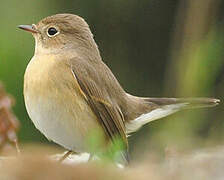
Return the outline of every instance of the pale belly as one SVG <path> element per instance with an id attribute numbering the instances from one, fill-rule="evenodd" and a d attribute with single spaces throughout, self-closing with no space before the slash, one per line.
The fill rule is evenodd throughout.
<path id="1" fill-rule="evenodd" d="M 32 60 L 26 70 L 24 82 L 24 95 L 26 108 L 28 113 L 36 128 L 42 132 L 47 138 L 68 149 L 77 152 L 88 152 L 87 144 L 88 138 L 94 130 L 99 128 L 99 126 L 95 115 L 90 108 L 84 98 L 80 93 L 77 87 L 77 83 L 70 70 L 62 71 L 63 65 L 56 65 L 51 62 L 38 69 L 38 64 L 42 64 L 40 60 Z"/>

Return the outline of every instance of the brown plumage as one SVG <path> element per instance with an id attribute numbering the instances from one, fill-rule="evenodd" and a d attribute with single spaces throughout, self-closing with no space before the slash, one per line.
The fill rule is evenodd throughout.
<path id="1" fill-rule="evenodd" d="M 85 138 L 92 129 L 99 128 L 103 133 L 106 140 L 113 141 L 115 137 L 120 137 L 128 149 L 127 134 L 135 131 L 143 125 L 151 121 L 166 116 L 184 108 L 200 106 L 212 106 L 217 104 L 220 100 L 209 98 L 194 98 L 188 99 L 166 98 L 143 98 L 130 95 L 125 92 L 109 68 L 104 63 L 101 58 L 99 51 L 88 25 L 81 17 L 70 14 L 59 14 L 45 18 L 36 25 L 28 26 L 21 26 L 19 28 L 32 32 L 36 43 L 35 54 L 28 66 L 25 74 L 24 89 L 24 93 L 27 110 L 36 127 L 47 137 L 70 150 L 80 152 L 89 150 L 84 144 Z"/>

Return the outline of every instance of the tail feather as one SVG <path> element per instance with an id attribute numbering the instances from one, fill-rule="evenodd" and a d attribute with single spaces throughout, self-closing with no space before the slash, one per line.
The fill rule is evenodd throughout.
<path id="1" fill-rule="evenodd" d="M 208 107 L 212 107 L 218 105 L 220 101 L 219 99 L 211 98 L 143 98 L 146 102 L 155 103 L 157 105 L 162 106 L 167 105 L 178 104 L 183 103 L 188 104 L 187 108 Z"/>
<path id="2" fill-rule="evenodd" d="M 208 107 L 212 107 L 218 105 L 220 101 L 219 99 L 209 98 L 141 98 L 147 103 L 149 103 L 149 105 L 155 104 L 157 108 L 156 108 L 149 112 L 141 115 L 135 119 L 126 123 L 126 131 L 128 134 L 136 131 L 144 125 L 152 121 L 165 117 L 178 111 L 184 109 L 197 108 Z"/>

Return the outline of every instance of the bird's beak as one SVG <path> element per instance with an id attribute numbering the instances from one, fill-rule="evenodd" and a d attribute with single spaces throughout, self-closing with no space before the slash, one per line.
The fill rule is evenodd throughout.
<path id="1" fill-rule="evenodd" d="M 32 24 L 34 25 L 20 25 L 17 27 L 28 32 L 34 33 L 38 33 L 39 32 L 36 27 L 36 25 Z"/>

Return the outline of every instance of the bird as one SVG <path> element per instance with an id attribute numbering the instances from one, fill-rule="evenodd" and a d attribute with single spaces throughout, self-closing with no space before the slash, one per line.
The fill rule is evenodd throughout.
<path id="1" fill-rule="evenodd" d="M 35 50 L 34 55 L 27 66 L 24 77 L 24 99 L 27 112 L 35 127 L 50 140 L 60 145 L 68 150 L 68 154 L 73 153 L 91 152 L 86 142 L 88 137 L 96 130 L 102 135 L 103 143 L 101 148 L 110 147 L 108 144 L 114 144 L 117 138 L 120 139 L 123 145 L 124 159 L 128 160 L 128 136 L 140 129 L 141 127 L 150 122 L 164 117 L 184 109 L 199 107 L 210 107 L 219 104 L 220 100 L 213 98 L 165 98 L 137 97 L 126 92 L 122 87 L 110 69 L 103 61 L 101 57 L 100 52 L 87 22 L 81 16 L 66 13 L 49 16 L 41 20 L 37 24 L 27 25 L 18 25 L 20 29 L 31 32 L 35 40 Z"/>

